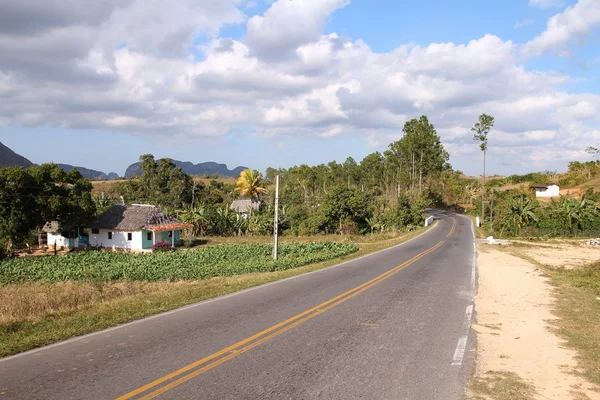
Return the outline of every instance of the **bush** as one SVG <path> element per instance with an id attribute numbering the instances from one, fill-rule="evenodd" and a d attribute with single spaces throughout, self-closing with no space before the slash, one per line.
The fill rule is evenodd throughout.
<path id="1" fill-rule="evenodd" d="M 153 252 L 164 252 L 173 250 L 173 248 L 170 244 L 165 241 L 161 241 L 154 244 L 152 248 L 153 250 Z"/>

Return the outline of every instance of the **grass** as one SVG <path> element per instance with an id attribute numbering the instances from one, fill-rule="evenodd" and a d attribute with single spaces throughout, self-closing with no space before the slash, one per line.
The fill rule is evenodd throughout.
<path id="1" fill-rule="evenodd" d="M 556 289 L 557 300 L 554 312 L 560 319 L 557 323 L 557 333 L 567 340 L 567 345 L 578 350 L 578 361 L 581 368 L 581 375 L 596 385 L 600 386 L 600 300 L 596 300 L 600 295 L 600 262 L 583 268 L 570 270 L 562 269 L 549 269 L 549 274 Z"/>
<path id="2" fill-rule="evenodd" d="M 482 377 L 476 378 L 469 384 L 468 391 L 471 393 L 466 397 L 470 399 L 485 400 L 489 399 L 496 400 L 527 400 L 535 398 L 536 392 L 532 385 L 525 382 L 515 373 L 506 371 L 488 371 Z"/>
<path id="3" fill-rule="evenodd" d="M 430 228 L 422 228 L 416 231 L 391 237 L 369 237 L 358 243 L 359 252 L 326 261 L 281 271 L 255 273 L 193 281 L 169 282 L 98 282 L 24 283 L 0 286 L 0 358 L 81 335 L 104 329 L 186 305 L 289 277 L 321 269 L 405 242 L 424 232 Z"/>

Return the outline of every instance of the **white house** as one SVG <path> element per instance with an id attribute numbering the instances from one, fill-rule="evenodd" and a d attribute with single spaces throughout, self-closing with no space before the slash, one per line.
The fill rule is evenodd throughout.
<path id="1" fill-rule="evenodd" d="M 545 198 L 556 197 L 560 196 L 560 187 L 554 184 L 537 184 L 539 185 L 534 185 L 533 187 L 536 193 L 536 197 Z"/>
<path id="2" fill-rule="evenodd" d="M 57 221 L 51 221 L 46 223 L 42 229 L 43 232 L 47 233 L 47 246 L 51 248 L 55 246 L 58 248 L 73 248 L 79 246 L 79 229 L 76 227 L 62 225 Z"/>
<path id="3" fill-rule="evenodd" d="M 99 216 L 96 221 L 92 224 L 89 236 L 89 242 L 91 246 L 101 246 L 107 248 L 123 249 L 135 251 L 151 250 L 154 244 L 163 241 L 173 246 L 179 244 L 182 229 L 190 229 L 192 225 L 182 223 L 151 205 L 140 204 L 126 205 L 119 204 L 112 207 Z"/>

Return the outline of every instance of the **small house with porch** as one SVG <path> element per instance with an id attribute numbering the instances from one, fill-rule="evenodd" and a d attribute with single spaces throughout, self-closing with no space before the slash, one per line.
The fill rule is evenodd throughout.
<path id="1" fill-rule="evenodd" d="M 536 197 L 541 198 L 547 198 L 556 197 L 560 196 L 560 189 L 558 185 L 554 184 L 537 184 L 533 186 L 536 194 Z"/>
<path id="2" fill-rule="evenodd" d="M 143 204 L 135 204 L 129 205 L 117 204 L 100 215 L 92 225 L 89 236 L 90 245 L 135 251 L 151 250 L 154 244 L 165 241 L 174 247 L 180 243 L 181 230 L 191 228 L 192 225 L 183 223 L 163 212 L 153 205 Z"/>

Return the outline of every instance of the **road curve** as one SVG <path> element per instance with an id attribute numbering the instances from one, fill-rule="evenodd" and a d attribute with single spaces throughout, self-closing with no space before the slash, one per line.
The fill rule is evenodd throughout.
<path id="1" fill-rule="evenodd" d="M 471 323 L 476 283 L 473 230 L 469 218 L 438 211 L 436 227 L 405 244 L 333 267 L 239 292 L 86 336 L 0 360 L 0 399 L 324 399 L 459 399 L 462 395 L 469 372 L 470 352 L 474 345 Z"/>

